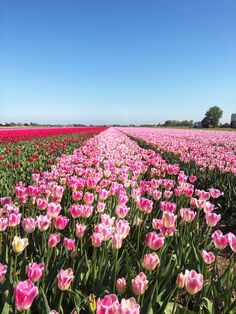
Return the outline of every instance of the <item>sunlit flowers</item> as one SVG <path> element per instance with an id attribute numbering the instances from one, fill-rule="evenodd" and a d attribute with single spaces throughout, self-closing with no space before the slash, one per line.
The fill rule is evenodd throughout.
<path id="1" fill-rule="evenodd" d="M 16 236 L 14 236 L 12 243 L 12 248 L 14 252 L 18 254 L 22 252 L 26 247 L 29 243 L 28 244 L 28 240 L 27 238 L 23 238 Z"/>

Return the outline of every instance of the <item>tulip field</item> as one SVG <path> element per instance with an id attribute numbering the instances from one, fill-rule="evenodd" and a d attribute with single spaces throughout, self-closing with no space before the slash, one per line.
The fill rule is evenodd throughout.
<path id="1" fill-rule="evenodd" d="M 0 130 L 0 314 L 26 313 L 37 314 L 168 314 L 181 313 L 236 314 L 236 257 L 236 132 L 145 128 L 98 128 L 70 128 L 11 130 Z"/>

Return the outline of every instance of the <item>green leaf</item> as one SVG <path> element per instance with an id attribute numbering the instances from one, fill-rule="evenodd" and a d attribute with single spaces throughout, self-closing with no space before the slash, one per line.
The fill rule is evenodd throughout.
<path id="1" fill-rule="evenodd" d="M 205 297 L 205 298 L 202 299 L 203 305 L 204 303 L 204 308 L 208 311 L 206 312 L 210 314 L 213 313 L 213 304 L 209 299 Z"/>
<path id="2" fill-rule="evenodd" d="M 50 308 L 45 294 L 42 288 L 41 287 L 41 292 L 43 297 L 44 305 L 44 306 L 46 313 L 50 313 L 51 309 Z"/>

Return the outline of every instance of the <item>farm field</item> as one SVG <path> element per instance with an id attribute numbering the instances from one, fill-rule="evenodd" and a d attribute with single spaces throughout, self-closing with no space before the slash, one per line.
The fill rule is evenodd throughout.
<path id="1" fill-rule="evenodd" d="M 236 313 L 236 294 L 235 290 L 236 268 L 235 260 L 236 244 L 236 132 L 143 128 L 73 128 L 13 130 L 0 130 L 0 287 L 0 313 L 90 314 L 111 314 L 232 313 Z"/>

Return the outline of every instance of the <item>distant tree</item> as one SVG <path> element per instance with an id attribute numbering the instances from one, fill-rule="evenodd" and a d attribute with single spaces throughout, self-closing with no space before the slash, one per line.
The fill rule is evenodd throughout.
<path id="1" fill-rule="evenodd" d="M 211 124 L 213 127 L 217 127 L 219 123 L 220 118 L 223 116 L 223 110 L 217 106 L 212 106 L 214 107 L 210 107 L 208 111 L 206 112 L 205 116 L 209 119 L 210 119 Z"/>
<path id="2" fill-rule="evenodd" d="M 211 121 L 208 117 L 204 117 L 204 118 L 201 122 L 203 128 L 209 128 L 213 126 L 211 123 Z"/>

